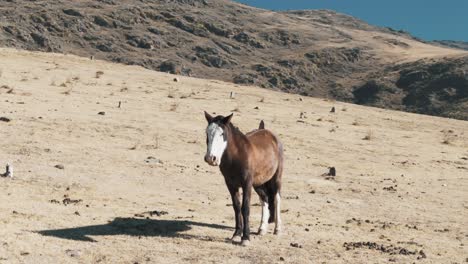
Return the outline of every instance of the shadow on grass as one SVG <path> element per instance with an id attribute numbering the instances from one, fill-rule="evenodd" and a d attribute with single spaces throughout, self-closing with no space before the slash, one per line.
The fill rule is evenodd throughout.
<path id="1" fill-rule="evenodd" d="M 45 230 L 36 232 L 45 236 L 50 236 L 72 240 L 92 242 L 98 242 L 89 236 L 108 236 L 113 235 L 146 236 L 153 236 L 173 238 L 178 237 L 186 239 L 196 239 L 206 241 L 213 241 L 213 239 L 207 236 L 199 236 L 182 233 L 189 230 L 194 226 L 205 227 L 217 229 L 233 230 L 230 227 L 222 225 L 202 223 L 198 222 L 181 220 L 164 220 L 150 219 L 128 218 L 121 218 L 119 217 L 106 224 L 85 226 L 72 228 Z"/>

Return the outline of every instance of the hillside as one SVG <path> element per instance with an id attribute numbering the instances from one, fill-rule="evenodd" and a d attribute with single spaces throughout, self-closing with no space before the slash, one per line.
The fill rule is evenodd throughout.
<path id="1" fill-rule="evenodd" d="M 174 82 L 174 75 L 74 56 L 0 49 L 0 132 L 0 165 L 10 162 L 14 169 L 14 178 L 0 178 L 0 238 L 0 263 L 319 263 L 389 263 L 463 263 L 466 259 L 468 205 L 467 201 L 468 141 L 468 122 L 386 110 L 247 87 L 219 81 L 180 77 Z M 285 148 L 285 166 L 282 195 L 283 236 L 277 237 L 270 232 L 262 237 L 253 234 L 251 246 L 246 248 L 231 244 L 234 219 L 229 195 L 219 170 L 204 163 L 206 121 L 202 110 L 224 114 L 234 111 L 233 123 L 245 132 L 257 127 L 261 119 L 283 141 Z M 255 232 L 260 220 L 260 209 L 257 196 L 252 196 L 251 229 Z M 324 176 L 333 165 L 338 175 L 333 178 Z M 229 98 L 230 92 L 235 92 L 234 100 Z"/>
<path id="2" fill-rule="evenodd" d="M 448 47 L 455 48 L 459 49 L 468 50 L 468 42 L 458 41 L 443 40 L 441 41 L 433 41 L 432 43 Z"/>
<path id="3" fill-rule="evenodd" d="M 326 10 L 276 12 L 254 8 L 226 0 L 212 1 L 198 0 L 146 1 L 123 0 L 119 1 L 110 0 L 90 1 L 13 0 L 0 2 L 0 46 L 78 55 L 145 67 L 150 69 L 202 78 L 215 79 L 246 85 L 255 85 L 274 90 L 408 111 L 464 119 L 468 119 L 467 93 L 467 51 L 423 43 L 404 32 L 372 26 L 352 17 Z M 361 92 L 375 76 L 385 79 L 387 84 L 375 88 L 378 92 Z M 408 73 L 425 76 L 428 68 L 439 68 L 436 75 L 424 80 L 407 78 Z M 415 93 L 419 96 L 417 101 L 412 99 Z M 371 97 L 361 98 L 369 93 Z"/>

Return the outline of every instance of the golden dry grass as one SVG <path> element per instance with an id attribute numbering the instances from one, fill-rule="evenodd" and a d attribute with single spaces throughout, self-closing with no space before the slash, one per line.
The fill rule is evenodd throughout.
<path id="1" fill-rule="evenodd" d="M 253 87 L 242 87 L 217 81 L 179 77 L 178 94 L 190 94 L 174 112 L 170 109 L 175 100 L 167 96 L 172 90 L 174 76 L 150 71 L 134 66 L 125 66 L 68 56 L 1 49 L 2 86 L 15 87 L 15 94 L 1 94 L 0 115 L 10 118 L 11 122 L 1 122 L 0 163 L 10 162 L 15 168 L 14 179 L 0 178 L 1 261 L 9 263 L 278 263 L 283 259 L 285 263 L 388 263 L 463 263 L 466 259 L 468 204 L 468 157 L 467 122 L 391 111 L 273 92 Z M 205 139 L 203 110 L 223 115 L 239 107 L 240 102 L 243 110 L 234 114 L 233 122 L 245 132 L 256 128 L 261 120 L 283 140 L 285 147 L 285 167 L 282 191 L 284 234 L 278 238 L 270 232 L 262 238 L 253 234 L 251 246 L 245 249 L 227 241 L 233 231 L 233 211 L 228 193 L 219 170 L 204 163 Z M 367 247 L 347 250 L 344 246 L 354 242 L 371 242 L 388 247 L 401 247 L 416 254 L 394 255 Z M 81 76 L 69 96 L 62 96 L 63 88 L 51 85 L 51 78 L 61 83 L 61 76 Z M 250 228 L 255 232 L 261 219 L 257 197 L 253 196 Z M 21 82 L 16 76 L 20 72 L 49 77 Z M 450 144 L 442 144 L 443 130 L 453 130 L 457 136 L 450 138 Z M 332 178 L 322 176 L 331 167 L 335 167 L 338 175 Z M 361 140 L 369 130 L 378 135 L 370 140 Z M 306 110 L 308 118 L 298 122 L 301 110 Z M 265 98 L 259 110 L 253 110 L 260 98 Z M 329 113 L 332 106 L 348 110 Z M 229 98 L 230 91 L 236 91 L 235 101 Z M 106 72 L 98 80 L 95 75 L 97 71 Z M 122 108 L 116 107 L 119 101 L 126 102 Z M 421 249 L 427 258 L 419 260 Z M 58 66 L 48 70 L 52 61 Z M 56 164 L 62 164 L 64 169 L 56 169 Z M 339 128 L 330 134 L 330 127 Z"/>

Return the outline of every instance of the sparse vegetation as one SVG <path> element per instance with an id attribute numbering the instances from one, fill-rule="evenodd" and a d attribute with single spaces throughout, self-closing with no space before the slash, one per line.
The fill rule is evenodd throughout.
<path id="1" fill-rule="evenodd" d="M 188 79 L 177 85 L 174 99 L 166 98 L 173 83 L 165 81 L 167 74 L 146 71 L 140 74 L 141 68 L 110 64 L 106 65 L 104 78 L 94 79 L 94 62 L 75 57 L 63 58 L 62 71 L 46 72 L 41 61 L 61 56 L 42 54 L 23 67 L 34 69 L 28 76 L 31 82 L 21 83 L 13 72 L 22 70 L 19 63 L 0 80 L 0 86 L 7 85 L 0 93 L 3 116 L 11 118 L 11 122 L 0 122 L 5 143 L 0 174 L 9 158 L 20 173 L 17 180 L 0 179 L 5 188 L 4 221 L 9 228 L 21 231 L 24 226 L 32 226 L 38 233 L 31 236 L 20 236 L 27 240 L 15 243 L 16 236 L 2 238 L 13 254 L 4 256 L 13 261 L 41 255 L 63 262 L 90 258 L 102 263 L 120 259 L 127 262 L 158 262 L 161 256 L 160 252 L 169 246 L 167 261 L 222 262 L 225 256 L 219 254 L 219 249 L 232 248 L 229 257 L 235 262 L 255 261 L 256 256 L 225 239 L 234 232 L 234 221 L 230 207 L 232 203 L 218 167 L 210 167 L 204 160 L 206 144 L 204 109 L 214 115 L 229 115 L 229 109 L 238 108 L 231 122 L 244 133 L 258 129 L 260 120 L 265 120 L 265 128 L 272 131 L 284 145 L 285 169 L 284 207 L 281 211 L 289 225 L 278 241 L 269 242 L 274 236 L 274 223 L 270 224 L 267 236 L 253 236 L 253 250 L 266 242 L 270 252 L 260 259 L 269 262 L 301 262 L 310 262 L 309 241 L 317 226 L 324 226 L 328 234 L 313 239 L 313 245 L 329 248 L 337 254 L 318 254 L 317 258 L 330 257 L 331 262 L 349 259 L 357 262 L 372 258 L 384 262 L 396 257 L 396 262 L 416 262 L 417 255 L 399 255 L 424 250 L 428 259 L 419 261 L 457 260 L 465 257 L 463 249 L 444 252 L 422 242 L 441 234 L 445 236 L 447 247 L 458 248 L 461 242 L 456 239 L 465 224 L 457 214 L 461 208 L 449 204 L 463 204 L 465 182 L 461 180 L 467 171 L 466 132 L 468 128 L 466 122 L 348 105 L 350 112 L 341 112 L 343 105 L 337 102 L 335 115 L 329 114 L 330 105 L 315 98 L 305 98 L 302 103 L 296 99 L 286 102 L 282 99 L 292 95 L 269 92 L 255 87 L 239 87 L 236 101 L 227 98 L 234 85 L 223 83 L 214 85 L 211 92 L 202 92 L 209 81 Z M 256 194 L 252 190 L 252 227 L 258 227 L 262 207 Z M 53 221 L 45 217 L 35 217 L 28 208 L 31 199 L 38 199 L 33 205 L 45 215 L 53 215 Z M 344 248 L 343 243 L 379 244 L 374 248 Z M 100 244 L 90 257 L 82 243 Z M 307 215 L 316 207 L 338 208 L 335 215 L 330 215 L 330 210 L 315 210 L 312 218 Z M 53 247 L 35 247 L 39 242 L 61 240 Z M 458 135 L 443 145 L 443 133 Z M 426 208 L 416 221 L 412 221 L 415 210 Z M 83 200 L 65 207 L 61 200 Z M 208 243 L 209 247 L 199 254 L 200 243 Z M 4 94 L 11 87 L 15 87 L 17 95 Z M 123 86 L 131 88 L 129 93 L 118 93 Z M 48 86 L 55 74 L 57 87 Z M 173 112 L 168 111 L 174 102 L 180 104 Z M 388 217 L 388 212 L 397 207 L 399 212 Z M 29 252 L 30 256 L 23 256 L 16 248 Z M 78 73 L 83 78 L 77 83 L 73 79 Z M 147 244 L 156 239 L 165 243 L 152 243 L 152 249 Z M 167 215 L 150 214 L 167 210 Z M 40 76 L 40 81 L 31 81 L 34 75 Z M 240 251 L 248 252 L 246 256 L 237 256 Z M 258 103 L 264 95 L 267 103 Z M 343 240 L 343 233 L 353 234 Z M 62 170 L 53 167 L 63 163 Z M 58 87 L 63 82 L 67 84 L 66 88 Z M 111 80 L 115 86 L 105 86 Z M 363 140 L 368 129 L 370 136 Z M 63 238 L 64 231 L 71 239 Z M 198 93 L 191 97 L 191 89 Z M 370 200 L 363 207 L 362 200 Z M 66 250 L 73 250 L 73 258 Z M 33 93 L 29 98 L 22 93 Z"/>
<path id="2" fill-rule="evenodd" d="M 166 97 L 171 98 L 175 98 L 175 93 L 173 89 L 171 89 L 170 91 L 169 89 L 168 96 Z"/>
<path id="3" fill-rule="evenodd" d="M 70 95 L 73 89 L 71 86 L 70 88 L 63 92 L 61 93 L 65 95 Z"/>
<path id="4" fill-rule="evenodd" d="M 160 145 L 160 138 L 159 133 L 158 135 L 157 133 L 153 135 L 153 145 L 152 145 L 154 149 L 159 149 Z"/>
<path id="5" fill-rule="evenodd" d="M 140 144 L 138 141 L 137 143 L 135 143 L 131 148 L 130 146 L 129 150 L 135 150 L 139 148 Z"/>
<path id="6" fill-rule="evenodd" d="M 172 103 L 170 107 L 169 111 L 174 112 L 178 109 L 179 105 L 179 103 Z"/>
<path id="7" fill-rule="evenodd" d="M 363 138 L 363 140 L 372 140 L 373 138 L 373 134 L 372 130 L 368 130 L 366 134 Z"/>
<path id="8" fill-rule="evenodd" d="M 457 136 L 453 130 L 449 129 L 450 130 L 442 130 L 443 135 L 442 144 L 448 145 L 453 144 L 453 143 Z"/>
<path id="9" fill-rule="evenodd" d="M 102 71 L 97 71 L 95 74 L 95 78 L 98 79 L 105 73 Z"/>

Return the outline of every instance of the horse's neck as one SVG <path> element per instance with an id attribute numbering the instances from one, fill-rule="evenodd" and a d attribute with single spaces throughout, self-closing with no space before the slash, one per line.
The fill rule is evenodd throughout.
<path id="1" fill-rule="evenodd" d="M 226 152 L 227 156 L 231 159 L 236 158 L 245 146 L 245 145 L 247 141 L 247 137 L 240 131 L 230 123 L 229 126 L 229 135 L 228 139 Z"/>

